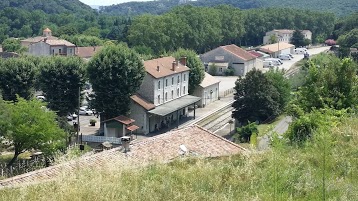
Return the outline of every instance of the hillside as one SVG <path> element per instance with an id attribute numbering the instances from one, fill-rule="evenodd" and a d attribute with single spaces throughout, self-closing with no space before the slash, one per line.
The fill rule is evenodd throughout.
<path id="1" fill-rule="evenodd" d="M 332 12 L 340 16 L 351 14 L 353 12 L 358 10 L 358 5 L 356 0 L 343 0 L 339 1 L 331 0 L 313 0 L 309 1 L 299 0 L 288 0 L 284 1 L 278 0 L 239 0 L 241 1 L 233 0 L 199 0 L 195 1 L 175 0 L 157 0 L 159 1 L 136 2 L 131 2 L 125 3 L 109 6 L 101 7 L 101 12 L 103 13 L 115 15 L 138 15 L 146 13 L 153 14 L 161 14 L 168 11 L 172 8 L 179 5 L 185 4 L 189 4 L 195 6 L 205 6 L 209 7 L 216 6 L 222 4 L 232 5 L 241 9 L 259 8 L 274 7 L 286 7 L 300 9 L 306 9 Z"/>
<path id="2" fill-rule="evenodd" d="M 148 201 L 165 200 L 206 200 L 210 201 L 225 200 L 312 200 L 358 200 L 358 162 L 357 157 L 358 149 L 356 145 L 358 141 L 358 118 L 349 118 L 339 126 L 330 130 L 311 141 L 301 148 L 273 142 L 274 147 L 271 151 L 260 153 L 252 153 L 248 156 L 239 155 L 227 158 L 206 159 L 190 158 L 184 159 L 180 158 L 168 164 L 156 164 L 141 168 L 129 168 L 115 161 L 98 169 L 74 170 L 70 175 L 66 174 L 51 182 L 13 189 L 9 188 L 0 190 L 0 196 L 1 200 L 13 201 L 17 200 L 38 201 L 51 199 L 55 201 L 90 200 L 144 200 Z"/>
<path id="3" fill-rule="evenodd" d="M 41 0 L 1 0 L 0 3 L 0 10 L 2 10 L 9 7 L 22 9 L 27 11 L 40 10 L 48 14 L 52 14 L 67 13 L 65 12 L 72 13 L 83 14 L 88 12 L 92 12 L 93 11 L 90 6 L 87 5 L 77 0 L 45 0 L 47 1 Z"/>

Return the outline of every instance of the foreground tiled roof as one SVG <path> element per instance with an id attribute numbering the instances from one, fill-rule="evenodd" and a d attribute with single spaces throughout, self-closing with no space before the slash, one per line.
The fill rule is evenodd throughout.
<path id="1" fill-rule="evenodd" d="M 203 80 L 200 84 L 200 86 L 204 88 L 220 82 L 220 81 L 213 76 L 212 76 L 209 74 L 205 72 L 205 76 Z"/>
<path id="2" fill-rule="evenodd" d="M 147 110 L 150 110 L 155 108 L 155 105 L 138 94 L 134 94 L 136 95 L 132 95 L 130 98 L 136 103 L 142 107 Z"/>
<path id="3" fill-rule="evenodd" d="M 280 43 L 268 44 L 270 45 L 261 46 L 260 49 L 261 50 L 265 52 L 277 52 L 279 47 L 279 50 L 281 50 L 294 47 L 294 45 L 284 42 L 278 42 Z"/>
<path id="4" fill-rule="evenodd" d="M 155 59 L 144 61 L 144 66 L 146 70 L 146 72 L 156 78 L 159 78 L 171 75 L 182 72 L 189 71 L 190 69 L 179 62 L 178 63 L 173 72 L 172 66 L 175 59 L 174 57 L 168 56 L 170 57 L 166 57 Z M 159 66 L 159 70 L 158 68 Z"/>
<path id="5" fill-rule="evenodd" d="M 229 45 L 223 46 L 220 47 L 227 51 L 231 53 L 245 61 L 248 61 L 256 58 L 256 56 L 252 55 L 245 50 L 233 44 Z"/>
<path id="6" fill-rule="evenodd" d="M 123 154 L 123 150 L 121 147 L 102 152 L 89 156 L 84 157 L 65 163 L 20 175 L 0 181 L 0 187 L 11 187 L 21 185 L 32 184 L 55 179 L 58 175 L 63 177 L 77 169 L 88 167 L 101 167 L 107 165 L 112 162 L 115 162 L 124 165 L 122 166 L 130 165 L 130 167 L 135 167 L 144 166 L 154 162 L 164 163 L 169 162 L 176 158 L 184 155 L 188 155 L 202 157 L 214 157 L 225 156 L 242 153 L 246 150 L 240 146 L 210 132 L 196 125 L 177 130 L 176 130 L 139 141 L 132 142 L 129 152 Z M 185 147 L 188 151 L 186 153 L 179 147 Z"/>

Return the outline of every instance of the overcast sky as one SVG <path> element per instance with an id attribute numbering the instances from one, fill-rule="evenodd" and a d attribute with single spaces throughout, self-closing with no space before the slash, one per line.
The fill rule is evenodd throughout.
<path id="1" fill-rule="evenodd" d="M 135 1 L 149 1 L 147 0 L 79 0 L 82 2 L 88 5 L 109 5 L 122 3 L 126 2 Z"/>

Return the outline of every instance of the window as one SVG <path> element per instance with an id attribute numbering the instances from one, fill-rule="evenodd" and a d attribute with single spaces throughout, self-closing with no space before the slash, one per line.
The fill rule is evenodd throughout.
<path id="1" fill-rule="evenodd" d="M 172 85 L 174 85 L 174 77 L 172 77 Z"/>
<path id="2" fill-rule="evenodd" d="M 179 88 L 177 88 L 177 97 L 179 97 Z"/>
<path id="3" fill-rule="evenodd" d="M 178 78 L 177 82 L 179 85 L 180 79 L 179 75 Z"/>
<path id="4" fill-rule="evenodd" d="M 219 68 L 219 72 L 222 72 L 223 69 L 221 68 Z"/>
<path id="5" fill-rule="evenodd" d="M 158 89 L 160 89 L 160 81 L 158 81 Z"/>
<path id="6" fill-rule="evenodd" d="M 54 56 L 55 52 L 54 54 L 54 49 L 52 49 L 52 53 Z"/>
<path id="7" fill-rule="evenodd" d="M 165 101 L 167 101 L 167 91 L 165 94 Z"/>
<path id="8" fill-rule="evenodd" d="M 69 54 L 72 54 L 72 49 L 69 49 Z"/>
<path id="9" fill-rule="evenodd" d="M 184 81 L 186 81 L 186 74 L 184 74 Z"/>
<path id="10" fill-rule="evenodd" d="M 183 90 L 183 94 L 186 94 L 186 89 L 184 85 Z"/>
<path id="11" fill-rule="evenodd" d="M 158 95 L 158 104 L 160 104 L 160 95 Z"/>
<path id="12" fill-rule="evenodd" d="M 168 79 L 166 79 L 166 88 L 168 85 Z"/>
<path id="13" fill-rule="evenodd" d="M 174 97 L 173 95 L 174 95 L 173 89 L 171 92 L 171 99 L 175 98 Z"/>

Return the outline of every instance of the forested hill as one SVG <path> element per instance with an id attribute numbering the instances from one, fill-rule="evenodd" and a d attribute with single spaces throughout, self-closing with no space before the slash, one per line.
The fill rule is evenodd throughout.
<path id="1" fill-rule="evenodd" d="M 72 13 L 83 14 L 90 12 L 93 12 L 93 9 L 89 6 L 83 3 L 78 0 L 1 0 L 0 3 L 0 10 L 11 7 L 12 8 L 17 8 L 22 9 L 27 11 L 40 10 L 48 14 Z"/>
<path id="2" fill-rule="evenodd" d="M 115 15 L 138 15 L 146 13 L 153 14 L 160 14 L 164 13 L 168 11 L 172 8 L 179 5 L 185 4 L 189 4 L 195 6 L 204 6 L 209 7 L 216 6 L 221 4 L 225 4 L 230 5 L 243 9 L 258 8 L 275 7 L 284 7 L 313 10 L 334 12 L 338 16 L 342 16 L 350 14 L 358 10 L 358 5 L 357 0 L 312 0 L 308 1 L 304 0 L 284 0 L 286 1 L 278 0 L 198 0 L 194 1 L 188 0 L 155 0 L 157 1 L 137 2 L 131 2 L 125 3 L 109 6 L 101 7 L 101 12 L 103 13 Z"/>

